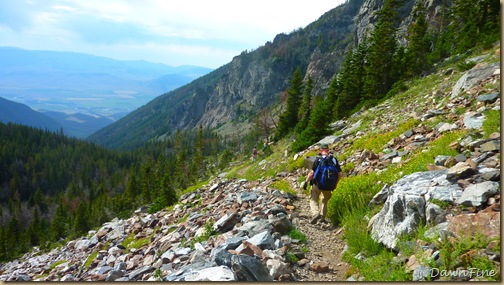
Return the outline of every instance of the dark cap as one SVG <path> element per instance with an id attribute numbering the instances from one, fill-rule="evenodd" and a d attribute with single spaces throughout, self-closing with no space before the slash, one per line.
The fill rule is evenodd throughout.
<path id="1" fill-rule="evenodd" d="M 328 149 L 328 145 L 326 144 L 321 144 L 320 147 L 322 149 Z"/>

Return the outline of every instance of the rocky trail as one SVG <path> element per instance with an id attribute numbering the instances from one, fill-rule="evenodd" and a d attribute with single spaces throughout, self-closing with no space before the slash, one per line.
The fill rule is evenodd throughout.
<path id="1" fill-rule="evenodd" d="M 297 213 L 293 223 L 297 229 L 306 235 L 307 239 L 306 248 L 308 249 L 306 255 L 305 260 L 301 260 L 298 264 L 308 263 L 308 265 L 295 268 L 294 271 L 300 280 L 307 281 L 344 281 L 347 279 L 346 274 L 349 265 L 342 260 L 342 255 L 345 248 L 345 243 L 343 239 L 343 228 L 328 224 L 318 223 L 313 225 L 309 223 L 310 217 L 309 196 L 303 193 L 299 193 L 298 198 L 294 203 L 296 213 Z"/>

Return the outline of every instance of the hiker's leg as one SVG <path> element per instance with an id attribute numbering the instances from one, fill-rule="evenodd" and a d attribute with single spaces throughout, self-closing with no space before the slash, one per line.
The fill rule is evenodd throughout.
<path id="1" fill-rule="evenodd" d="M 325 219 L 327 212 L 327 206 L 328 202 L 332 195 L 332 191 L 326 190 L 325 191 L 321 191 L 322 193 L 322 195 L 321 212 L 322 219 Z"/>
<path id="2" fill-rule="evenodd" d="M 310 195 L 310 208 L 312 216 L 316 216 L 319 215 L 319 200 L 320 192 L 321 192 L 315 184 L 313 184 L 311 188 Z"/>

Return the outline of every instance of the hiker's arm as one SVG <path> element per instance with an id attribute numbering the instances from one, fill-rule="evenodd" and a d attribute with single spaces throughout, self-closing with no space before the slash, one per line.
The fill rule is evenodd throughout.
<path id="1" fill-rule="evenodd" d="M 306 182 L 308 182 L 312 180 L 313 178 L 313 174 L 314 174 L 313 170 L 311 170 L 308 175 L 305 181 Z"/>

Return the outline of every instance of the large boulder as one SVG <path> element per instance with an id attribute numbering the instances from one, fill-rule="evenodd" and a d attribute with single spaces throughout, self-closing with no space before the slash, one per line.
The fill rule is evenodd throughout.
<path id="1" fill-rule="evenodd" d="M 462 189 L 455 183 L 447 180 L 447 169 L 435 171 L 419 172 L 408 175 L 398 180 L 386 191 L 380 194 L 387 193 L 387 198 L 383 207 L 370 221 L 369 225 L 373 239 L 383 244 L 389 248 L 396 249 L 396 244 L 399 236 L 415 232 L 420 224 L 425 223 L 427 218 L 426 207 L 428 201 L 434 199 L 452 203 L 462 195 Z M 431 206 L 428 214 L 430 223 L 438 223 L 444 221 L 443 211 L 434 211 Z"/>

